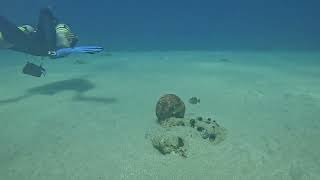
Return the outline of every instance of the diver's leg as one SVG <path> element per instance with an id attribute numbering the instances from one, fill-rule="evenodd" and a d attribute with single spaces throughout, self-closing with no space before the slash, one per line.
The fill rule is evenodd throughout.
<path id="1" fill-rule="evenodd" d="M 15 46 L 24 46 L 30 43 L 31 42 L 27 35 L 20 30 L 17 26 L 6 19 L 5 17 L 1 16 L 0 17 L 0 31 L 3 35 L 6 41 L 14 45 Z"/>
<path id="2" fill-rule="evenodd" d="M 48 51 L 52 51 L 56 50 L 56 32 L 55 28 L 57 24 L 57 20 L 53 15 L 49 8 L 43 8 L 45 9 L 41 9 L 40 14 L 38 21 L 38 25 L 37 30 L 38 28 L 37 35 L 38 33 L 38 38 L 40 38 L 40 41 L 44 43 L 43 45 L 46 46 L 46 47 Z"/>

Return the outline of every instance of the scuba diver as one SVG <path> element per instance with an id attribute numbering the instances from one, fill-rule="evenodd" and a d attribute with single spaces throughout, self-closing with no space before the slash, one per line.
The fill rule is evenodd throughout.
<path id="1" fill-rule="evenodd" d="M 68 25 L 64 24 L 58 22 L 57 18 L 55 18 L 49 8 L 45 8 L 40 10 L 37 27 L 35 28 L 29 25 L 17 26 L 9 21 L 4 17 L 0 15 L 0 48 L 8 49 L 36 56 L 47 57 L 54 59 L 65 57 L 73 53 L 87 53 L 92 54 L 97 53 L 103 51 L 103 48 L 99 46 L 83 46 L 75 47 L 78 41 L 78 37 L 73 33 Z M 24 68 L 23 73 L 39 77 L 45 73 L 45 69 L 41 65 L 39 66 L 28 62 Z"/>

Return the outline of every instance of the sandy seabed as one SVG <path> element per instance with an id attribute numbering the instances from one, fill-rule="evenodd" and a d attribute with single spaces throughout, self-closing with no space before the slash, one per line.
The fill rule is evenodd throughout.
<path id="1" fill-rule="evenodd" d="M 246 180 L 250 179 L 259 180 L 316 180 L 320 179 L 320 60 L 320 53 L 312 52 L 216 52 L 212 51 L 122 52 L 114 52 L 111 56 L 107 54 L 73 56 L 63 59 L 42 61 L 47 73 L 46 77 L 36 78 L 22 74 L 21 69 L 26 61 L 40 63 L 40 59 L 1 50 L 0 84 L 0 180 L 86 180 L 133 179 L 142 180 L 159 179 Z M 195 138 L 189 142 L 187 159 L 174 154 L 163 155 L 154 149 L 147 135 L 159 128 L 155 116 L 155 105 L 160 96 L 173 92 L 184 100 L 187 109 L 186 116 L 200 116 L 212 117 L 228 130 L 228 136 L 222 143 L 215 145 L 200 138 Z M 202 103 L 195 105 L 188 104 L 188 99 L 193 96 L 199 97 Z"/>

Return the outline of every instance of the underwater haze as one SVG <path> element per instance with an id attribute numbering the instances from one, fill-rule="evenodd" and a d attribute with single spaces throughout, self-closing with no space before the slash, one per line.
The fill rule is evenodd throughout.
<path id="1" fill-rule="evenodd" d="M 0 13 L 0 107 L 0 180 L 220 180 L 320 180 L 320 22 L 320 0 L 166 0 L 1 0 Z M 4 17 L 17 25 L 26 24 L 36 25 L 40 9 L 48 6 L 60 22 L 67 23 L 79 39 L 75 48 L 59 49 L 50 52 L 53 58 L 47 57 L 49 47 L 40 58 L 29 51 L 40 44 L 40 52 L 46 44 L 37 38 L 30 44 L 19 41 L 25 37 L 39 37 L 35 36 L 21 36 L 21 32 L 8 36 L 16 31 L 5 32 Z M 6 42 L 7 38 L 17 40 L 12 44 Z M 105 51 L 97 53 L 102 47 Z M 53 30 L 53 35 L 59 34 Z"/>
<path id="2" fill-rule="evenodd" d="M 88 1 L 80 0 L 76 2 L 60 0 L 43 1 L 37 0 L 25 1 L 19 0 L 5 1 L 0 8 L 0 13 L 13 19 L 18 23 L 25 23 L 36 22 L 36 17 L 40 8 L 49 6 L 53 8 L 56 15 L 60 20 L 71 25 L 81 38 L 83 43 L 91 43 L 98 42 L 113 50 L 182 50 L 207 49 L 222 50 L 226 49 L 241 50 L 319 50 L 320 46 L 320 26 L 318 21 L 320 14 L 320 2 L 316 0 L 303 1 L 299 0 L 229 0 L 203 0 L 199 1 L 191 0 L 180 1 L 176 0 L 164 0 L 160 1 L 150 0 L 98 0 Z"/>

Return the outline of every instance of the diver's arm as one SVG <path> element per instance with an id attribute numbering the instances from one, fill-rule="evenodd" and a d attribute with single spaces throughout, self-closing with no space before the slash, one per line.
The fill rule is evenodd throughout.
<path id="1" fill-rule="evenodd" d="M 35 33 L 31 33 L 27 34 L 25 33 L 14 24 L 10 22 L 6 17 L 0 16 L 0 30 L 2 33 L 3 39 L 7 42 L 11 44 L 8 48 L 9 49 L 16 51 L 25 53 L 38 56 L 43 56 L 43 45 L 37 40 L 39 39 L 32 35 Z"/>
<path id="2" fill-rule="evenodd" d="M 46 41 L 45 39 L 47 38 L 41 38 L 44 36 L 39 36 L 38 31 L 36 32 L 29 33 L 25 33 L 14 24 L 10 22 L 6 17 L 0 16 L 0 32 L 2 33 L 3 39 L 11 45 L 8 49 L 33 55 L 38 56 L 48 56 L 48 49 L 54 46 L 51 44 L 56 42 L 55 41 L 55 40 L 50 39 L 52 40 Z M 42 24 L 43 28 L 47 27 Z M 55 28 L 52 29 L 55 30 Z M 55 44 L 54 47 L 55 49 Z"/>
<path id="3" fill-rule="evenodd" d="M 2 16 L 0 16 L 0 31 L 2 34 L 2 35 L 6 42 L 18 47 L 25 47 L 30 44 L 32 43 L 32 42 L 31 38 L 30 38 L 14 24 L 12 23 L 6 18 Z"/>
<path id="4" fill-rule="evenodd" d="M 39 20 L 38 18 L 37 34 L 40 40 L 41 42 L 42 40 L 44 47 L 45 45 L 47 49 L 47 53 L 49 53 L 51 51 L 55 51 L 56 49 L 56 30 L 57 20 L 53 15 L 49 8 L 44 8 L 40 10 Z"/>

